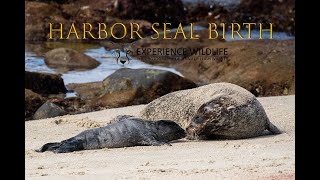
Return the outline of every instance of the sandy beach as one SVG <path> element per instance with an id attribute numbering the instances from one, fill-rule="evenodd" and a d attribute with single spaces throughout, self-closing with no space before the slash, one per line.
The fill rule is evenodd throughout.
<path id="1" fill-rule="evenodd" d="M 26 179 L 57 179 L 61 180 L 68 179 L 86 180 L 93 179 L 179 179 L 187 180 L 204 179 L 295 179 L 295 96 L 279 96 L 258 98 L 271 121 L 284 132 L 284 134 L 263 136 L 255 138 L 239 140 L 190 141 L 183 139 L 172 143 L 172 146 L 163 146 L 157 147 L 145 146 L 111 149 L 89 150 L 63 154 L 55 154 L 51 152 L 39 153 L 33 151 L 46 143 L 60 141 L 73 136 L 88 128 L 92 128 L 106 125 L 110 120 L 118 115 L 138 115 L 145 105 L 132 106 L 128 107 L 111 109 L 76 115 L 70 115 L 52 118 L 25 122 L 25 160 L 26 165 L 25 174 Z"/>

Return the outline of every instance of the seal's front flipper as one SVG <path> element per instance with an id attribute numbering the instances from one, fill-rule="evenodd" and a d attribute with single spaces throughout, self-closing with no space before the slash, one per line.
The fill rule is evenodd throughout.
<path id="1" fill-rule="evenodd" d="M 58 148 L 60 148 L 58 147 L 62 144 L 61 143 L 55 142 L 53 143 L 48 143 L 44 145 L 39 149 L 38 149 L 34 151 L 38 152 L 53 151 Z"/>

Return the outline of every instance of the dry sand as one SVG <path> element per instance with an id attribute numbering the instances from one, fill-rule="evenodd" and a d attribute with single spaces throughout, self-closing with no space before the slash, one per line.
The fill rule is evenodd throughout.
<path id="1" fill-rule="evenodd" d="M 144 105 L 133 106 L 129 107 L 104 110 L 90 113 L 31 121 L 25 122 L 25 127 L 26 135 L 25 139 L 26 179 L 56 179 L 60 180 L 69 179 L 86 180 L 95 179 L 181 179 L 185 180 L 190 179 L 289 179 L 295 179 L 295 96 L 284 96 L 280 97 L 272 97 L 258 98 L 264 107 L 271 121 L 285 133 L 275 136 L 271 135 L 248 139 L 240 140 L 200 141 L 196 142 L 192 141 L 182 140 L 172 143 L 172 146 L 163 146 L 157 147 L 145 146 L 125 148 L 92 150 L 81 151 L 64 154 L 55 154 L 51 152 L 39 153 L 33 151 L 41 146 L 45 143 L 59 141 L 71 137 L 88 128 L 103 126 L 116 116 L 121 114 L 136 115 L 141 111 Z"/>

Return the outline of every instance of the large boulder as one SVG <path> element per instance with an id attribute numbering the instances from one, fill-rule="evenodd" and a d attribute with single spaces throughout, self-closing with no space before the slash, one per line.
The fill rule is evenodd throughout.
<path id="1" fill-rule="evenodd" d="M 161 70 L 147 69 L 133 69 L 123 68 L 118 70 L 103 80 L 103 89 L 100 96 L 96 101 L 96 105 L 108 107 L 118 107 L 141 104 L 145 104 L 159 97 L 171 92 L 184 89 L 188 89 L 196 87 L 196 84 L 189 80 L 187 80 L 171 72 Z"/>
<path id="2" fill-rule="evenodd" d="M 257 96 L 263 96 L 286 95 L 295 93 L 295 41 L 293 40 L 278 41 L 274 40 L 250 40 L 246 41 L 236 41 L 205 47 L 211 49 L 222 48 L 227 48 L 228 55 L 227 59 L 219 60 L 203 60 L 200 58 L 209 59 L 213 56 L 201 56 L 197 55 L 191 56 L 188 60 L 184 60 L 175 65 L 176 69 L 180 72 L 187 78 L 195 82 L 200 85 L 219 82 L 227 82 L 236 84 L 248 90 Z"/>
<path id="3" fill-rule="evenodd" d="M 58 75 L 56 74 L 45 73 L 31 72 L 25 71 L 25 88 L 28 89 L 32 90 L 32 91 L 46 96 L 50 94 L 53 94 L 66 93 L 66 88 L 65 88 L 63 79 Z"/>
<path id="4" fill-rule="evenodd" d="M 77 70 L 86 70 L 95 68 L 100 65 L 100 62 L 84 54 L 72 49 L 66 48 L 58 48 L 50 51 L 45 54 L 45 58 L 44 58 L 46 65 L 47 65 L 51 68 L 55 68 L 58 70 L 64 71 Z"/>
<path id="5" fill-rule="evenodd" d="M 67 114 L 62 108 L 53 103 L 49 101 L 48 101 L 42 105 L 35 113 L 33 117 L 33 119 L 37 120 L 38 119 L 44 119 L 53 117 L 60 116 Z"/>
<path id="6" fill-rule="evenodd" d="M 25 120 L 29 120 L 31 119 L 33 115 L 37 110 L 46 100 L 47 99 L 29 89 L 25 89 Z"/>

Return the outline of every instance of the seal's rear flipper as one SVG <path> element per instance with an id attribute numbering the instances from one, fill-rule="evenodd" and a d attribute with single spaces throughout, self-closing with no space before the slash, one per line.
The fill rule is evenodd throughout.
<path id="1" fill-rule="evenodd" d="M 282 131 L 278 129 L 275 125 L 270 122 L 269 121 L 269 125 L 267 129 L 273 134 L 281 134 L 282 132 Z"/>
<path id="2" fill-rule="evenodd" d="M 39 149 L 38 149 L 34 151 L 38 152 L 53 151 L 58 148 L 60 147 L 61 143 L 55 142 L 53 143 L 48 143 L 44 145 Z"/>

